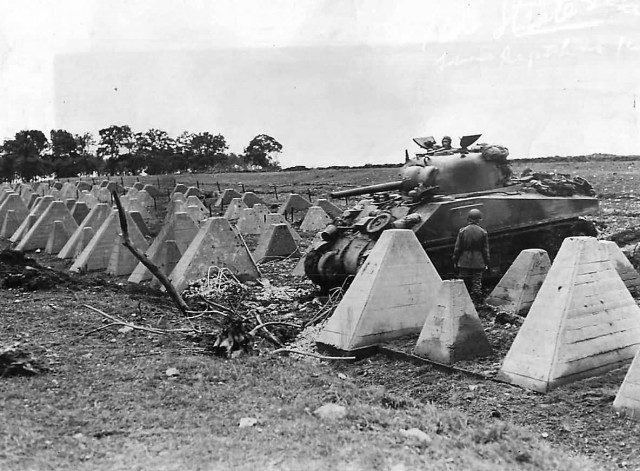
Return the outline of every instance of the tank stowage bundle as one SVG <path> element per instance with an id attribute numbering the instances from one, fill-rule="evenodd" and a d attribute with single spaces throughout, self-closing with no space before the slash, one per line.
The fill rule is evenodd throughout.
<path id="1" fill-rule="evenodd" d="M 305 272 L 312 281 L 325 288 L 341 285 L 347 278 L 355 275 L 383 231 L 393 228 L 413 230 L 443 279 L 453 275 L 451 257 L 458 230 L 465 225 L 468 212 L 472 209 L 479 209 L 485 217 L 481 225 L 488 231 L 492 250 L 490 272 L 495 275 L 503 274 L 520 252 L 525 249 L 536 248 L 546 250 L 551 258 L 555 255 L 565 237 L 576 235 L 596 235 L 595 227 L 583 217 L 598 210 L 598 203 L 592 186 L 583 178 L 551 173 L 529 173 L 518 178 L 514 177 L 508 161 L 508 148 L 497 145 L 481 144 L 473 145 L 480 135 L 461 137 L 459 148 L 447 150 L 435 149 L 425 144 L 430 138 L 413 139 L 427 151 L 407 160 L 400 170 L 401 180 L 331 193 L 331 197 L 337 198 L 367 195 L 368 200 L 348 209 L 321 232 L 321 237 L 312 245 L 305 259 Z"/>

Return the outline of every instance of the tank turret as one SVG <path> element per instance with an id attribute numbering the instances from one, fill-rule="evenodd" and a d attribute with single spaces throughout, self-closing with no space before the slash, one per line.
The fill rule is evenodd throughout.
<path id="1" fill-rule="evenodd" d="M 595 227 L 583 217 L 598 210 L 598 203 L 591 185 L 583 178 L 552 174 L 532 174 L 514 179 L 508 160 L 508 151 L 504 146 L 483 144 L 472 146 L 480 135 L 462 137 L 459 148 L 443 150 L 432 148 L 433 138 L 413 139 L 427 152 L 419 152 L 400 169 L 400 180 L 334 192 L 330 196 L 338 198 L 371 194 L 369 199 L 347 210 L 323 231 L 307 253 L 305 260 L 305 272 L 312 281 L 325 288 L 340 285 L 356 273 L 382 232 L 394 228 L 409 228 L 413 230 L 443 278 L 454 276 L 451 256 L 457 233 L 466 223 L 466 217 L 470 209 L 479 209 L 485 216 L 483 227 L 488 231 L 492 248 L 490 272 L 497 276 L 504 273 L 521 250 L 529 248 L 543 248 L 553 257 L 565 237 L 573 235 L 596 235 Z"/>

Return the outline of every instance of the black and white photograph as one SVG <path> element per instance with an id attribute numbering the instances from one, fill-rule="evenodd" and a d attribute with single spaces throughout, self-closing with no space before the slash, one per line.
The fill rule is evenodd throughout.
<path id="1" fill-rule="evenodd" d="M 640 470 L 640 2 L 633 0 L 272 0 L 0 0 L 0 471 L 117 470 L 378 470 Z"/>

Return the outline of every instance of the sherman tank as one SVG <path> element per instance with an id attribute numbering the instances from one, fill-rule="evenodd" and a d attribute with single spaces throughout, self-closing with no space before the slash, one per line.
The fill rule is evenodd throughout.
<path id="1" fill-rule="evenodd" d="M 437 149 L 431 137 L 413 139 L 422 149 L 411 159 L 407 153 L 397 181 L 333 192 L 331 198 L 365 197 L 347 210 L 316 236 L 304 259 L 305 273 L 314 283 L 326 289 L 342 285 L 356 274 L 384 230 L 403 228 L 413 230 L 437 270 L 444 279 L 455 276 L 451 258 L 458 231 L 467 223 L 467 214 L 472 209 L 479 209 L 484 216 L 481 226 L 488 230 L 491 249 L 491 261 L 488 278 L 503 275 L 522 249 L 539 248 L 546 250 L 552 260 L 565 237 L 577 235 L 597 235 L 596 227 L 584 217 L 597 211 L 598 203 L 593 188 L 585 179 L 562 174 L 526 172 L 515 178 L 508 160 L 509 150 L 501 145 L 475 144 L 481 135 L 461 137 L 459 148 Z"/>

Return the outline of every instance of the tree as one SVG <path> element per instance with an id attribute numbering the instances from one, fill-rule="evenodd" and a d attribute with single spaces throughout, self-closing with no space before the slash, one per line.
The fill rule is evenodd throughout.
<path id="1" fill-rule="evenodd" d="M 3 168 L 13 172 L 27 182 L 37 176 L 47 175 L 50 171 L 49 167 L 43 159 L 43 153 L 48 146 L 48 142 L 46 136 L 40 130 L 27 130 L 16 133 L 15 138 L 11 140 L 6 140 L 3 145 Z"/>
<path id="2" fill-rule="evenodd" d="M 76 143 L 76 151 L 78 155 L 77 166 L 77 175 L 89 175 L 100 170 L 102 160 L 98 158 L 93 154 L 91 149 L 95 146 L 95 141 L 91 133 L 85 133 L 80 135 L 78 134 L 74 135 L 74 139 Z"/>
<path id="3" fill-rule="evenodd" d="M 164 131 L 156 129 L 151 129 L 144 133 L 136 133 L 134 150 L 128 170 L 134 173 L 138 173 L 143 169 L 152 174 L 166 173 L 171 165 L 171 158 L 175 152 L 176 142 Z"/>
<path id="4" fill-rule="evenodd" d="M 77 163 L 78 165 L 78 154 L 76 148 L 76 141 L 73 135 L 67 131 L 63 130 L 50 130 L 50 153 L 48 157 L 52 170 L 58 178 L 64 178 L 78 175 Z"/>
<path id="5" fill-rule="evenodd" d="M 135 143 L 134 137 L 130 127 L 126 125 L 121 126 L 113 125 L 109 127 L 99 130 L 100 140 L 97 149 L 97 156 L 105 160 L 105 166 L 108 172 L 113 175 L 123 170 L 125 166 L 123 162 L 129 158 L 133 147 Z"/>
<path id="6" fill-rule="evenodd" d="M 272 137 L 265 134 L 260 134 L 253 138 L 250 142 L 248 146 L 244 151 L 244 157 L 247 164 L 253 166 L 259 167 L 263 169 L 280 169 L 276 154 L 280 153 L 282 149 L 282 145 Z"/>
<path id="7" fill-rule="evenodd" d="M 214 135 L 208 132 L 193 134 L 190 137 L 190 149 L 189 164 L 191 169 L 195 171 L 200 171 L 212 169 L 218 164 L 224 163 L 225 157 L 224 153 L 228 148 L 225 137 L 220 134 Z"/>

